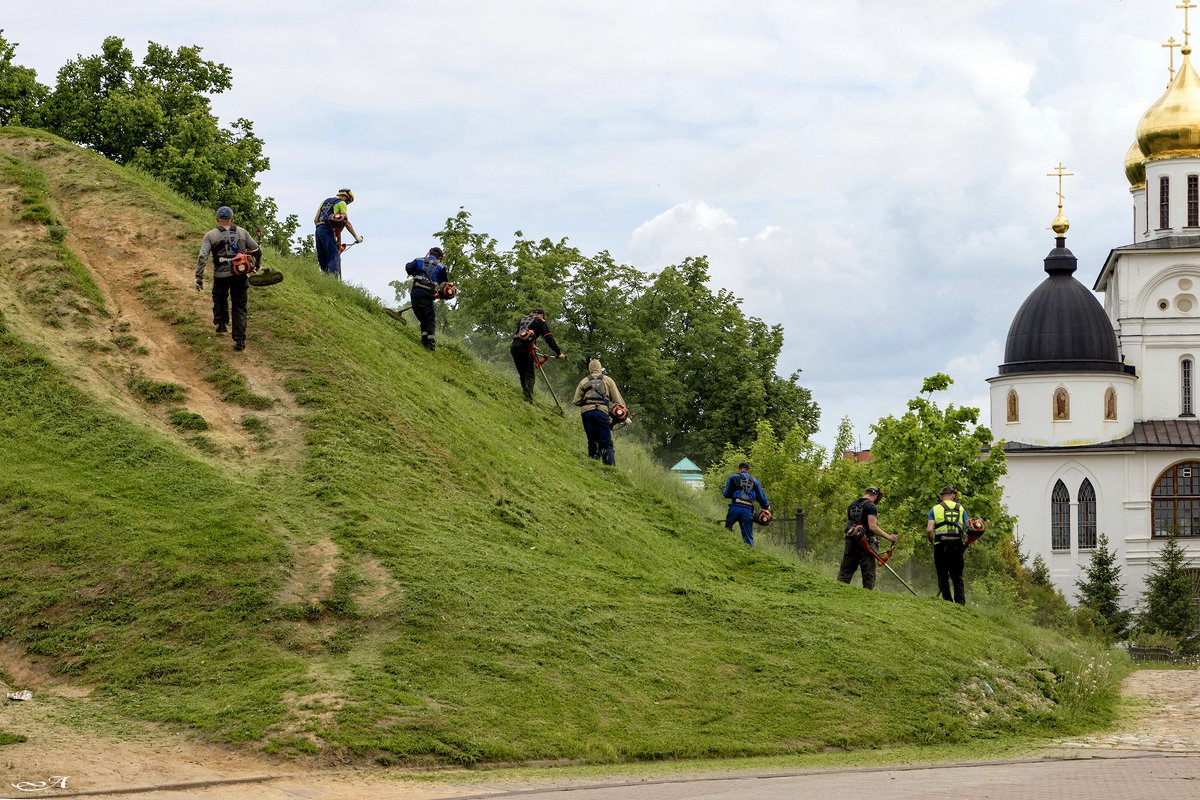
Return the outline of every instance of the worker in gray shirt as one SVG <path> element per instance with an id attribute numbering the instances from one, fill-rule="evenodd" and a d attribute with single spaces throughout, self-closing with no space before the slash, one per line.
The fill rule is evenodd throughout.
<path id="1" fill-rule="evenodd" d="M 212 295 L 213 299 L 213 323 L 218 334 L 227 332 L 230 321 L 230 303 L 232 303 L 232 324 L 233 350 L 245 350 L 247 314 L 248 274 L 257 269 L 261 256 L 261 248 L 246 230 L 233 224 L 233 210 L 225 205 L 217 210 L 216 217 L 217 227 L 205 234 L 201 245 L 195 275 L 195 285 L 197 292 L 203 289 L 204 272 L 210 253 L 214 260 Z"/>

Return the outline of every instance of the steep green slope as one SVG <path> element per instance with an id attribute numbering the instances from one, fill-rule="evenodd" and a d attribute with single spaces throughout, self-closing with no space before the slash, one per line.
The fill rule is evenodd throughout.
<path id="1" fill-rule="evenodd" d="M 252 292 L 250 348 L 241 360 L 208 327 L 204 299 L 189 290 L 195 248 L 212 212 L 188 206 L 152 182 L 40 133 L 0 128 L 0 158 L 8 158 L 0 226 L 23 247 L 1 254 L 0 297 L 10 332 L 0 335 L 0 441 L 0 634 L 98 689 L 130 716 L 192 724 L 220 738 L 304 751 L 341 747 L 383 759 L 432 757 L 463 762 L 561 757 L 654 758 L 955 741 L 1013 731 L 1057 731 L 1102 720 L 1111 709 L 1112 669 L 1077 646 L 1041 631 L 930 599 L 862 592 L 755 550 L 697 514 L 696 502 L 641 466 L 608 469 L 586 458 L 578 425 L 522 403 L 514 385 L 451 345 L 429 355 L 372 300 L 297 259 L 272 258 L 289 276 L 283 284 Z M 51 252 L 38 270 L 25 256 L 67 228 L 62 245 L 94 276 L 100 302 L 85 302 L 90 289 Z M 137 378 L 168 367 L 152 362 L 166 337 L 175 343 L 171 377 L 181 388 L 164 408 Z M 24 219 L 20 173 L 43 178 L 50 219 Z M 40 303 L 22 287 L 44 274 L 59 275 L 54 304 Z M 210 433 L 177 431 L 169 421 L 201 409 Z M 109 254 L 140 249 L 156 257 L 139 271 Z M 110 220 L 118 238 L 93 248 L 95 216 Z M 117 336 L 140 336 L 145 354 L 117 343 Z"/>

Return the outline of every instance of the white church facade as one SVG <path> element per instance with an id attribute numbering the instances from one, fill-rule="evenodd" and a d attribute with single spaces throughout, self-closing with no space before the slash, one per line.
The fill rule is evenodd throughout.
<path id="1" fill-rule="evenodd" d="M 999 374 L 989 379 L 992 431 L 1006 445 L 1009 469 L 1004 485 L 1007 508 L 1016 518 L 1024 552 L 1043 556 L 1056 585 L 1072 600 L 1100 533 L 1106 534 L 1122 568 L 1123 606 L 1135 606 L 1167 533 L 1174 531 L 1196 567 L 1200 567 L 1200 410 L 1198 363 L 1200 359 L 1200 80 L 1190 62 L 1190 48 L 1185 43 L 1182 63 L 1162 97 L 1144 113 L 1124 165 L 1134 201 L 1134 242 L 1112 250 L 1092 287 L 1102 300 L 1075 277 L 1077 262 L 1066 245 L 1067 223 L 1061 212 L 1055 221 L 1056 245 L 1045 259 L 1046 279 L 1031 293 L 1012 321 Z"/>

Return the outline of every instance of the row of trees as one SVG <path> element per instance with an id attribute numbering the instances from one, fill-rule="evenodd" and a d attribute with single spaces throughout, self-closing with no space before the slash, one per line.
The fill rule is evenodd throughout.
<path id="1" fill-rule="evenodd" d="M 232 88 L 232 72 L 227 66 L 202 59 L 200 46 L 170 48 L 151 42 L 140 64 L 118 36 L 104 39 L 99 54 L 77 57 L 59 69 L 54 87 L 40 84 L 34 71 L 15 62 L 16 45 L 7 41 L 0 29 L 0 125 L 19 125 L 47 130 L 123 164 L 134 165 L 159 178 L 182 195 L 207 206 L 231 205 L 243 226 L 264 228 L 268 244 L 289 251 L 300 221 L 292 214 L 280 223 L 274 198 L 260 197 L 258 175 L 269 168 L 263 140 L 254 134 L 252 121 L 242 118 L 224 128 L 211 109 L 211 98 Z"/>
<path id="2" fill-rule="evenodd" d="M 704 465 L 718 458 L 727 442 L 741 447 L 752 439 L 759 420 L 785 430 L 797 425 L 806 438 L 818 429 L 819 411 L 808 390 L 798 385 L 798 372 L 785 379 L 775 373 L 784 336 L 782 328 L 743 313 L 740 300 L 725 290 L 710 290 L 708 263 L 704 257 L 690 258 L 652 274 L 616 262 L 607 251 L 588 256 L 564 240 L 531 239 L 518 232 L 511 246 L 502 248 L 496 239 L 472 228 L 468 212 L 459 210 L 438 235 L 453 279 L 461 287 L 455 307 L 440 309 L 442 328 L 461 338 L 486 360 L 511 363 L 508 351 L 518 318 L 538 306 L 547 310 L 557 342 L 571 358 L 569 368 L 549 364 L 544 370 L 560 397 L 573 391 L 590 358 L 600 358 L 638 414 L 638 424 L 658 457 L 669 463 L 685 455 Z M 401 302 L 408 295 L 408 281 L 392 282 Z"/>
<path id="3" fill-rule="evenodd" d="M 1090 618 L 1098 633 L 1111 641 L 1132 635 L 1169 646 L 1182 645 L 1185 650 L 1195 651 L 1200 644 L 1194 634 L 1200 623 L 1200 608 L 1195 601 L 1195 579 L 1189 568 L 1186 552 L 1178 543 L 1176 534 L 1171 532 L 1159 551 L 1159 558 L 1151 567 L 1141 598 L 1141 612 L 1135 620 L 1132 610 L 1120 607 L 1121 569 L 1105 535 L 1101 534 L 1084 575 L 1076 584 L 1080 598 L 1080 607 Z"/>

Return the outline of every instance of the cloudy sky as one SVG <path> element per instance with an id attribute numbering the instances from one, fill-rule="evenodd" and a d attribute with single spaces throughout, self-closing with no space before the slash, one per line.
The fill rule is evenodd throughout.
<path id="1" fill-rule="evenodd" d="M 140 58 L 147 42 L 203 46 L 205 56 L 233 68 L 235 88 L 214 101 L 222 120 L 251 117 L 273 163 L 262 190 L 307 222 L 321 199 L 345 184 L 357 193 L 351 216 L 366 241 L 345 258 L 345 278 L 387 299 L 404 262 L 425 252 L 445 218 L 466 206 L 476 227 L 508 243 L 511 233 L 569 239 L 587 253 L 607 249 L 618 259 L 652 271 L 691 255 L 709 255 L 715 284 L 743 296 L 745 310 L 787 330 L 780 373 L 799 371 L 821 407 L 827 444 L 841 416 L 849 415 L 864 446 L 878 417 L 902 411 L 924 376 L 944 370 L 957 380 L 947 400 L 988 409 L 986 378 L 996 374 L 1011 316 L 1040 280 L 1055 210 L 1053 167 L 1061 161 L 1074 175 L 1065 185 L 1068 243 L 1080 260 L 1079 278 L 1090 286 L 1110 248 L 1131 242 L 1131 202 L 1121 163 L 1142 112 L 1160 95 L 1168 79 L 1166 37 L 1183 38 L 1178 0 L 967 0 L 939 5 L 923 0 L 687 0 L 587 3 L 535 0 L 256 2 L 210 5 L 124 0 L 118 6 L 52 1 L 10 5 L 1 23 L 21 62 L 50 84 L 59 66 L 79 54 L 95 54 L 105 35 L 121 35 Z"/>

